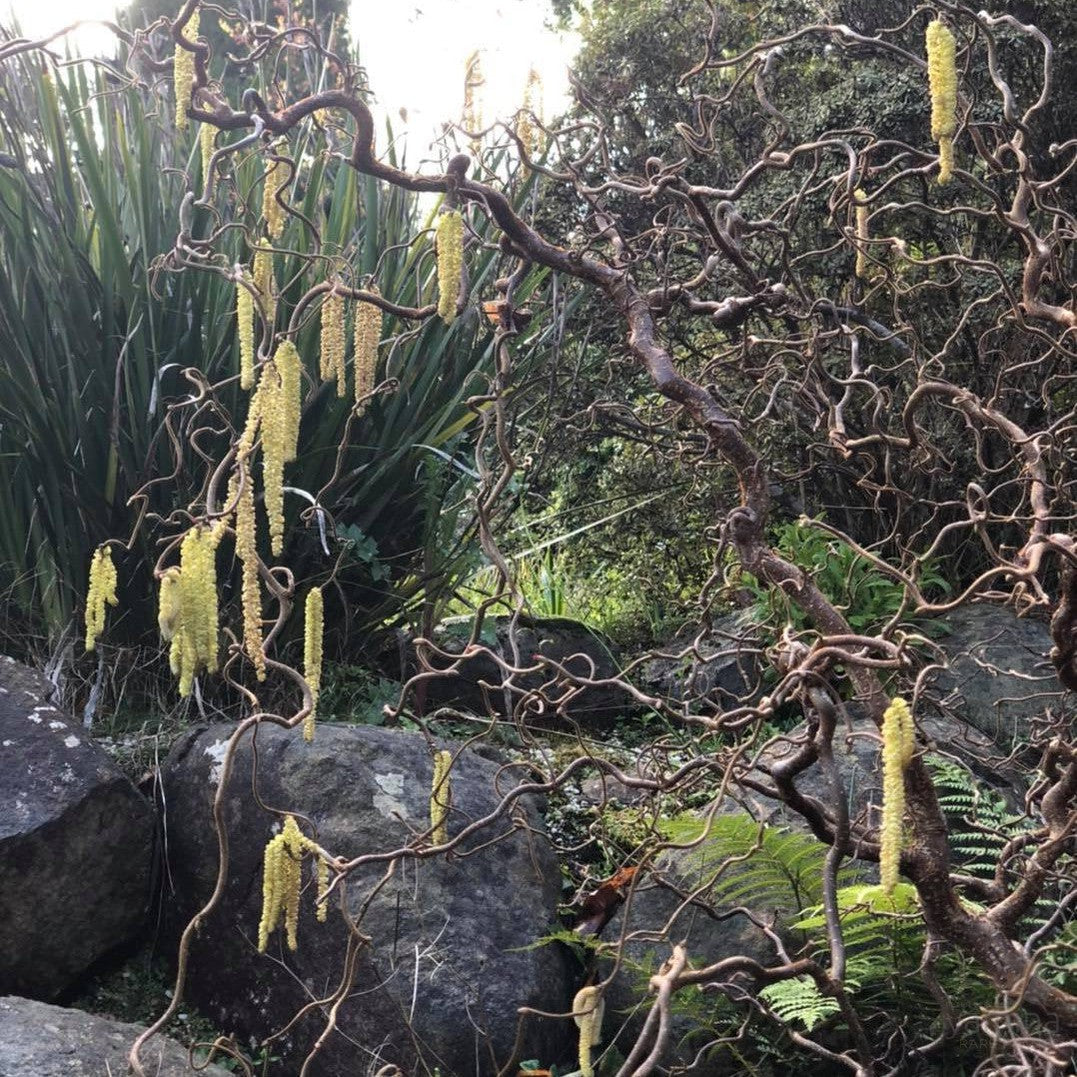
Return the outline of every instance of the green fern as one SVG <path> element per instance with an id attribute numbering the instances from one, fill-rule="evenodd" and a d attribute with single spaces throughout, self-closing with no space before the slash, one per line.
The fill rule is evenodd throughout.
<path id="1" fill-rule="evenodd" d="M 821 900 L 823 868 L 828 847 L 813 837 L 787 829 L 761 824 L 744 815 L 719 816 L 708 823 L 696 816 L 683 815 L 658 821 L 657 830 L 669 841 L 678 845 L 686 845 L 702 839 L 676 866 L 687 886 L 698 887 L 712 878 L 706 897 L 714 905 L 727 907 L 747 903 L 756 908 L 774 908 L 798 911 Z M 847 865 L 839 874 L 841 883 L 849 883 L 858 876 L 855 868 Z"/>
<path id="2" fill-rule="evenodd" d="M 759 998 L 768 1004 L 779 1019 L 787 1024 L 800 1023 L 808 1033 L 820 1024 L 840 1011 L 839 1003 L 832 997 L 822 995 L 815 981 L 810 976 L 801 976 L 771 984 L 759 991 Z"/>

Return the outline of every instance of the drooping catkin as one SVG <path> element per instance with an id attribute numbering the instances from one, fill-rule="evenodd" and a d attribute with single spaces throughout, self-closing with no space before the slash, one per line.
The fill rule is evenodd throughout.
<path id="1" fill-rule="evenodd" d="M 254 250 L 252 269 L 253 282 L 263 307 L 270 330 L 274 328 L 276 317 L 276 300 L 273 261 L 274 255 L 270 244 L 264 239 L 259 241 Z"/>
<path id="2" fill-rule="evenodd" d="M 282 381 L 275 364 L 271 359 L 263 368 L 258 388 L 262 444 L 264 499 L 269 528 L 271 552 L 276 557 L 282 552 L 284 528 L 283 497 L 283 472 L 285 459 L 289 447 L 290 419 L 284 397 Z"/>
<path id="3" fill-rule="evenodd" d="M 604 999 L 598 986 L 589 986 L 581 989 L 575 996 L 572 1009 L 575 1022 L 579 1030 L 578 1060 L 581 1077 L 593 1077 L 592 1048 L 600 1043 L 604 1008 Z"/>
<path id="4" fill-rule="evenodd" d="M 456 316 L 457 302 L 461 286 L 463 263 L 463 219 L 458 210 L 447 210 L 439 216 L 436 232 L 438 294 L 438 314 L 446 325 L 451 325 Z"/>
<path id="5" fill-rule="evenodd" d="M 915 728 L 909 707 L 903 699 L 895 697 L 884 714 L 882 728 L 883 793 L 882 820 L 880 830 L 880 884 L 886 894 L 892 894 L 898 878 L 902 844 L 905 797 L 904 771 L 915 751 Z"/>
<path id="6" fill-rule="evenodd" d="M 324 617 L 323 596 L 320 588 L 314 587 L 308 593 L 305 604 L 304 647 L 304 676 L 311 692 L 312 700 L 311 710 L 304 722 L 303 733 L 305 741 L 311 742 L 314 736 L 317 706 L 320 690 L 324 627 Z"/>
<path id="7" fill-rule="evenodd" d="M 430 813 L 431 841 L 436 845 L 446 844 L 447 840 L 447 819 L 451 804 L 451 782 L 450 771 L 453 755 L 447 750 L 435 752 L 433 773 L 431 786 Z"/>
<path id="8" fill-rule="evenodd" d="M 321 307 L 320 368 L 322 379 L 336 381 L 337 397 L 344 397 L 346 390 L 346 374 L 345 359 L 346 351 L 344 297 L 333 290 L 328 293 Z"/>
<path id="9" fill-rule="evenodd" d="M 870 278 L 870 264 L 867 254 L 867 242 L 869 237 L 868 222 L 869 211 L 866 202 L 866 196 L 862 189 L 857 188 L 854 193 L 857 247 L 855 273 L 858 278 L 865 279 Z"/>
<path id="10" fill-rule="evenodd" d="M 210 672 L 216 672 L 218 664 L 218 594 L 215 559 L 216 547 L 209 529 L 198 526 L 188 531 L 180 546 L 180 560 L 184 626 L 191 634 L 197 666 L 204 666 Z"/>
<path id="11" fill-rule="evenodd" d="M 202 168 L 202 181 L 204 185 L 209 177 L 212 158 L 215 150 L 215 143 L 217 128 L 211 123 L 202 123 L 199 131 Z"/>
<path id="12" fill-rule="evenodd" d="M 469 54 L 465 62 L 464 101 L 462 119 L 462 125 L 466 132 L 475 134 L 481 129 L 483 120 L 482 112 L 481 89 L 486 83 L 482 70 L 480 51 L 476 49 Z M 478 141 L 472 141 L 471 146 L 475 151 L 478 147 Z"/>
<path id="13" fill-rule="evenodd" d="M 245 270 L 238 266 L 235 271 L 237 275 L 236 294 L 237 330 L 240 354 L 240 385 L 245 390 L 250 390 L 254 384 L 254 300 L 248 285 Z"/>
<path id="14" fill-rule="evenodd" d="M 926 42 L 928 77 L 931 100 L 931 136 L 939 145 L 940 166 L 938 184 L 945 184 L 952 178 L 953 158 L 953 137 L 956 132 L 957 120 L 957 91 L 956 40 L 951 30 L 938 18 L 928 24 L 926 32 Z"/>
<path id="15" fill-rule="evenodd" d="M 356 307 L 354 327 L 354 389 L 356 402 L 360 404 L 373 389 L 376 379 L 377 359 L 383 324 L 383 313 L 380 307 L 370 302 L 360 301 Z M 370 289 L 376 293 L 376 289 Z"/>
<path id="16" fill-rule="evenodd" d="M 529 72 L 524 94 L 523 107 L 519 115 L 516 133 L 529 157 L 543 150 L 541 129 L 535 125 L 535 116 L 541 124 L 543 109 L 543 86 L 540 74 L 532 67 Z"/>
<path id="17" fill-rule="evenodd" d="M 95 649 L 96 641 L 104 629 L 107 605 L 118 606 L 116 590 L 118 580 L 109 545 L 103 545 L 96 549 L 90 564 L 85 613 L 85 649 L 91 652 Z"/>
<path id="18" fill-rule="evenodd" d="M 175 119 L 177 130 L 186 131 L 188 127 L 187 110 L 191 103 L 191 96 L 195 73 L 194 54 L 178 42 L 174 49 L 174 65 L 173 70 L 175 101 Z M 193 44 L 198 37 L 200 12 L 196 9 L 184 27 L 181 36 Z"/>
<path id="19" fill-rule="evenodd" d="M 273 359 L 281 380 L 281 402 L 285 417 L 285 448 L 283 463 L 290 463 L 296 460 L 301 413 L 302 361 L 292 340 L 285 340 L 278 347 Z"/>
<path id="20" fill-rule="evenodd" d="M 241 587 L 244 633 L 244 645 L 249 659 L 255 667 L 257 680 L 265 680 L 266 671 L 262 640 L 261 607 L 258 561 L 256 543 L 256 519 L 253 486 L 253 477 L 248 460 L 244 460 L 246 473 L 237 502 L 235 527 L 236 543 L 236 552 L 242 562 L 242 580 Z"/>
<path id="21" fill-rule="evenodd" d="M 287 174 L 287 166 L 282 162 L 273 160 L 267 168 L 263 189 L 263 215 L 268 235 L 274 240 L 279 239 L 283 232 L 285 224 L 286 212 L 277 197 L 282 196 Z"/>

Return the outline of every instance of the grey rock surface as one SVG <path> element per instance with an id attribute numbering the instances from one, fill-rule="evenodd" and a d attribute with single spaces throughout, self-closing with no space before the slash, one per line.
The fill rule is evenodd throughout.
<path id="1" fill-rule="evenodd" d="M 0 660 L 0 911 L 0 992 L 54 999 L 94 962 L 127 940 L 141 927 L 147 903 L 152 850 L 153 820 L 151 807 L 104 752 L 92 743 L 81 728 L 53 706 L 25 690 L 36 686 L 33 672 L 7 660 Z"/>
<path id="2" fill-rule="evenodd" d="M 739 699 L 758 693 L 761 667 L 759 643 L 755 631 L 744 614 L 738 613 L 717 619 L 706 633 L 681 633 L 662 648 L 660 653 L 644 662 L 636 679 L 643 690 L 665 698 L 687 702 L 693 709 L 707 713 L 720 712 L 736 704 Z"/>
<path id="3" fill-rule="evenodd" d="M 115 1021 L 72 1009 L 67 1009 L 17 997 L 2 997 L 0 1001 L 0 1077 L 118 1077 L 128 1072 L 127 1054 L 136 1037 L 144 1030 L 143 1026 Z M 227 1071 L 216 1065 L 195 1069 L 189 1066 L 187 1050 L 165 1037 L 154 1037 L 147 1045 L 142 1055 L 147 1074 L 157 1077 L 184 1077 L 198 1073 L 211 1077 L 226 1077 Z"/>
<path id="4" fill-rule="evenodd" d="M 1028 618 L 1019 618 L 1008 608 L 979 605 L 960 608 L 946 615 L 945 623 L 951 632 L 938 641 L 950 658 L 950 668 L 930 675 L 929 685 L 936 696 L 954 715 L 1006 748 L 1033 741 L 1036 722 L 1051 707 L 1057 709 L 1065 700 L 1049 656 L 1052 644 L 1046 622 Z"/>
<path id="5" fill-rule="evenodd" d="M 371 940 L 359 949 L 351 989 L 309 1073 L 323 1076 L 372 1072 L 391 1061 L 408 1073 L 437 1069 L 443 1074 L 493 1074 L 512 1054 L 520 1005 L 556 1012 L 566 1010 L 572 997 L 565 960 L 556 946 L 525 950 L 554 924 L 560 889 L 560 870 L 542 833 L 536 803 L 524 803 L 466 841 L 470 855 L 426 859 L 398 858 L 387 880 L 385 860 L 361 868 L 348 879 L 346 902 L 361 935 Z M 277 818 L 267 807 L 292 811 L 329 851 L 346 858 L 402 850 L 428 827 L 432 766 L 431 747 L 422 736 L 390 729 L 321 725 L 310 745 L 296 732 L 265 725 L 257 730 L 257 792 L 263 807 L 252 796 L 252 750 L 249 736 L 241 745 L 222 805 L 231 851 L 222 904 L 201 925 L 191 948 L 190 993 L 197 1006 L 228 1030 L 258 1040 L 282 1028 L 304 1004 L 330 995 L 343 978 L 349 935 L 335 904 L 325 924 L 315 921 L 313 887 L 307 886 L 301 903 L 297 951 L 289 952 L 278 932 L 263 956 L 257 952 L 264 847 L 276 830 Z M 231 726 L 215 726 L 187 734 L 173 749 L 163 773 L 168 816 L 169 870 L 174 889 L 165 905 L 171 942 L 212 891 L 219 857 L 210 814 Z M 454 764 L 449 836 L 493 811 L 516 780 L 496 763 L 466 750 Z M 273 1047 L 287 1073 L 295 1072 L 326 1026 L 329 1006 L 315 1005 Z M 571 1051 L 575 1030 L 569 1021 L 528 1019 L 521 1058 L 552 1058 Z"/>

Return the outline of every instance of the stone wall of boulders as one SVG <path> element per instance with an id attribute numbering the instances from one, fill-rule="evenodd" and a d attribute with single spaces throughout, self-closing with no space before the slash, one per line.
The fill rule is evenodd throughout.
<path id="1" fill-rule="evenodd" d="M 225 1031 L 247 1044 L 271 1038 L 274 1077 L 295 1074 L 316 1043 L 310 1077 L 370 1071 L 391 1063 L 406 1073 L 494 1074 L 516 1059 L 571 1062 L 576 1029 L 564 1015 L 579 984 L 580 970 L 561 946 L 534 944 L 557 926 L 562 870 L 544 834 L 542 799 L 511 792 L 530 775 L 487 748 L 447 744 L 396 729 L 322 725 L 311 745 L 294 732 L 265 724 L 241 742 L 218 808 L 229 842 L 221 898 L 190 938 L 188 999 Z M 160 872 L 162 950 L 175 953 L 180 935 L 216 887 L 219 864 L 213 814 L 231 725 L 194 728 L 176 744 L 161 770 L 161 817 L 84 730 L 49 702 L 50 686 L 30 671 L 0 659 L 0 996 L 0 1003 L 0 1075 L 12 1077 L 123 1072 L 123 1056 L 137 1030 L 44 1004 L 67 996 L 88 970 L 140 937 L 149 924 L 156 827 L 167 851 L 167 870 Z M 941 644 L 950 661 L 924 681 L 935 704 L 916 713 L 927 742 L 1015 803 L 1024 791 L 1020 750 L 1034 741 L 1045 712 L 1063 703 L 1049 666 L 1047 627 L 1000 610 L 975 607 L 950 614 Z M 686 875 L 686 859 L 672 857 L 654 866 L 606 934 L 630 937 L 626 966 L 610 989 L 611 1035 L 640 999 L 640 969 L 661 964 L 672 941 L 686 938 L 697 960 L 747 952 L 767 961 L 774 947 L 747 914 L 711 916 L 684 900 L 702 881 Z M 295 952 L 276 933 L 265 954 L 257 952 L 264 847 L 279 828 L 281 811 L 294 812 L 304 831 L 343 858 L 371 857 L 332 896 L 334 911 L 324 924 L 314 917 L 314 879 L 306 877 Z M 640 669 L 637 686 L 715 710 L 759 687 L 758 652 L 742 646 L 742 626 L 731 621 L 705 638 L 673 641 L 668 656 Z M 848 728 L 835 740 L 836 759 L 853 815 L 878 810 L 878 745 L 873 728 L 850 712 Z M 528 625 L 527 645 L 558 663 L 610 677 L 621 662 L 605 642 L 556 623 Z M 433 754 L 446 746 L 454 752 L 449 838 L 484 820 L 451 854 L 425 857 L 413 839 L 428 828 Z M 496 681 L 496 664 L 477 657 L 464 664 L 438 701 L 482 710 Z M 801 820 L 745 787 L 716 811 L 748 814 L 775 827 L 804 827 Z M 603 726 L 622 703 L 611 693 L 574 696 L 553 720 Z M 182 1049 L 154 1040 L 165 1075 L 188 1072 Z M 778 744 L 755 760 L 760 780 L 790 746 Z M 747 912 L 781 927 L 782 910 L 746 903 Z M 808 773 L 801 787 L 808 796 L 826 797 L 821 775 Z M 586 785 L 604 803 L 616 783 L 592 777 Z"/>

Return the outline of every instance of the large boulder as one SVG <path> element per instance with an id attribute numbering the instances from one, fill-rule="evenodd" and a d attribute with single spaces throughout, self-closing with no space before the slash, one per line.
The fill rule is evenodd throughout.
<path id="1" fill-rule="evenodd" d="M 151 807 L 104 752 L 90 742 L 84 730 L 34 692 L 44 688 L 32 672 L 6 659 L 0 662 L 0 910 L 0 992 L 54 999 L 94 962 L 125 942 L 141 927 L 148 899 L 154 822 Z"/>
<path id="2" fill-rule="evenodd" d="M 579 685 L 572 678 L 584 678 L 598 682 L 615 677 L 621 668 L 613 644 L 600 633 L 571 618 L 520 618 L 515 622 L 507 615 L 486 616 L 477 646 L 464 658 L 473 624 L 469 618 L 455 618 L 438 625 L 432 640 L 439 653 L 428 654 L 428 660 L 435 669 L 452 671 L 424 682 L 420 689 L 425 711 L 442 706 L 456 707 L 478 714 L 512 715 L 530 725 L 557 726 L 569 721 L 585 720 L 590 727 L 607 725 L 635 704 L 627 692 L 611 684 Z M 421 669 L 413 641 L 402 638 L 392 655 L 382 655 L 391 665 L 393 675 L 406 679 Z M 506 694 L 504 669 L 490 652 L 512 665 L 515 653 L 528 672 L 513 677 L 511 689 Z M 542 659 L 564 669 L 567 677 Z"/>
<path id="3" fill-rule="evenodd" d="M 645 692 L 667 699 L 681 701 L 695 712 L 718 713 L 737 705 L 746 698 L 761 693 L 761 647 L 758 630 L 745 613 L 735 613 L 715 620 L 708 628 L 682 631 L 645 661 L 634 678 Z"/>
<path id="4" fill-rule="evenodd" d="M 985 605 L 964 606 L 945 615 L 944 623 L 950 632 L 938 642 L 949 657 L 948 668 L 931 673 L 927 683 L 944 708 L 1007 749 L 1035 742 L 1035 724 L 1050 707 L 1058 709 L 1064 694 L 1049 658 L 1052 645 L 1047 623 L 1031 618 L 1019 618 L 1008 608 Z"/>
<path id="5" fill-rule="evenodd" d="M 296 952 L 287 951 L 277 933 L 263 956 L 256 949 L 262 897 L 263 849 L 278 827 L 277 811 L 291 810 L 328 850 L 344 858 L 406 850 L 428 828 L 433 746 L 421 735 L 370 727 L 320 726 L 310 745 L 298 733 L 266 725 L 257 730 L 257 775 L 253 775 L 251 739 L 243 739 L 222 804 L 229 843 L 229 867 L 222 899 L 193 937 L 188 982 L 193 1001 L 227 1030 L 258 1040 L 282 1029 L 303 1006 L 316 1002 L 271 1048 L 289 1072 L 296 1072 L 329 1020 L 329 1006 L 315 1001 L 331 996 L 345 974 L 350 939 L 358 945 L 351 989 L 308 1072 L 313 1077 L 374 1071 L 389 1062 L 409 1073 L 439 1069 L 442 1074 L 494 1074 L 513 1054 L 520 1005 L 555 1012 L 567 1010 L 571 998 L 564 958 L 555 946 L 528 949 L 555 921 L 561 882 L 558 865 L 541 831 L 538 805 L 529 796 L 499 815 L 495 813 L 516 781 L 499 763 L 466 749 L 453 766 L 449 838 L 467 825 L 494 814 L 453 856 L 418 859 L 405 855 L 364 865 L 347 879 L 346 904 L 357 925 L 351 937 L 335 905 L 326 923 L 316 922 L 310 888 L 302 899 Z M 166 908 L 172 941 L 214 889 L 219 850 L 210 815 L 231 727 L 220 725 L 188 733 L 174 748 L 163 771 L 171 889 Z M 527 1018 L 521 1043 L 528 1057 L 551 1058 L 561 1053 L 572 1022 Z"/>
<path id="6" fill-rule="evenodd" d="M 17 997 L 0 997 L 0 1077 L 103 1077 L 128 1073 L 127 1054 L 133 1042 L 144 1030 L 142 1026 L 118 1022 L 72 1009 L 67 1009 Z M 192 1067 L 188 1062 L 188 1052 L 178 1044 L 164 1037 L 154 1037 L 147 1045 L 141 1056 L 147 1073 L 157 1077 L 185 1077 L 198 1073 L 211 1077 L 227 1077 L 227 1071 L 216 1065 Z"/>

